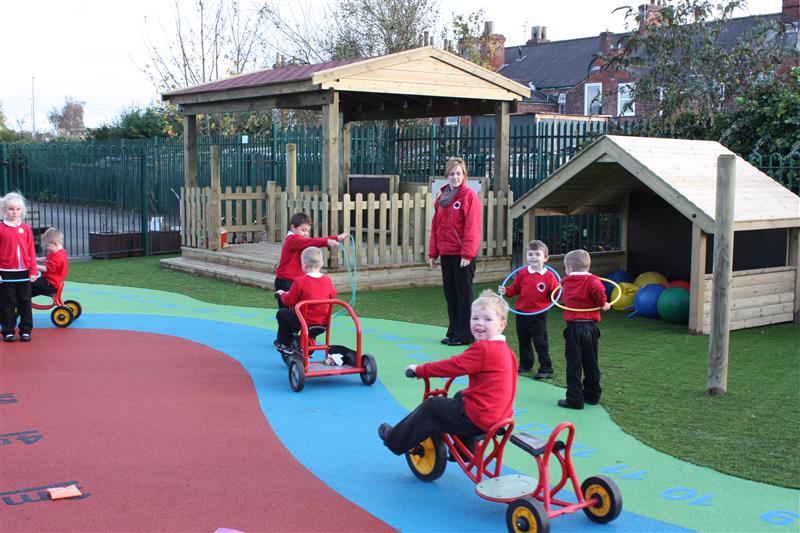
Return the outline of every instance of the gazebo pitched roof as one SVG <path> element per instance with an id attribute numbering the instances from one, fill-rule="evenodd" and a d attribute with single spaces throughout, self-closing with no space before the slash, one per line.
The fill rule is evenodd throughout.
<path id="1" fill-rule="evenodd" d="M 486 104 L 500 101 L 515 102 L 531 95 L 529 88 L 451 53 L 428 46 L 374 58 L 357 58 L 310 65 L 293 66 L 256 72 L 163 93 L 162 98 L 178 105 L 205 106 L 203 112 L 215 104 L 247 101 L 249 106 L 234 105 L 232 110 L 243 111 L 273 107 L 318 108 L 328 102 L 320 97 L 332 90 L 354 96 L 344 103 L 363 109 L 365 103 L 382 107 L 374 100 L 383 99 L 396 106 L 398 97 L 408 99 L 399 106 L 405 110 L 421 102 L 429 108 L 446 100 L 463 100 L 485 108 Z M 470 110 L 468 104 L 463 104 L 465 113 Z"/>
<path id="2" fill-rule="evenodd" d="M 569 215 L 583 212 L 616 211 L 628 192 L 649 190 L 658 195 L 707 233 L 714 233 L 716 192 L 717 156 L 733 153 L 718 142 L 619 136 L 607 135 L 594 142 L 548 178 L 517 200 L 511 210 L 514 219 L 532 208 L 546 212 Z M 748 230 L 800 226 L 800 198 L 737 155 L 736 162 L 736 191 L 734 211 L 734 230 Z"/>

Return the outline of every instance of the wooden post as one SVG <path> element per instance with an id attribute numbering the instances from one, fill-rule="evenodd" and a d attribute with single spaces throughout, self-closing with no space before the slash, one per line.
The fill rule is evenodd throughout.
<path id="1" fill-rule="evenodd" d="M 196 115 L 184 115 L 183 120 L 183 125 L 184 133 L 183 135 L 184 147 L 185 187 L 197 187 L 197 142 Z"/>
<path id="2" fill-rule="evenodd" d="M 735 190 L 736 186 L 736 156 L 729 154 L 719 155 L 717 162 L 717 179 L 713 271 L 713 283 L 712 316 L 709 347 L 708 394 L 714 396 L 725 394 L 727 389 L 730 312 L 734 225 Z"/>
<path id="3" fill-rule="evenodd" d="M 623 252 L 623 256 L 621 268 L 626 271 L 628 267 L 628 248 L 630 213 L 630 195 L 628 192 L 622 202 L 620 217 L 620 248 Z"/>
<path id="4" fill-rule="evenodd" d="M 287 163 L 286 168 L 286 192 L 290 195 L 297 194 L 297 145 L 293 143 L 286 143 L 286 150 Z"/>
<path id="5" fill-rule="evenodd" d="M 688 327 L 690 334 L 698 335 L 703 333 L 704 317 L 705 304 L 704 304 L 706 285 L 705 286 L 707 246 L 707 235 L 697 224 L 693 224 L 692 233 L 690 280 L 690 309 Z"/>
<path id="6" fill-rule="evenodd" d="M 339 94 L 335 91 L 331 91 L 331 102 L 323 106 L 322 119 L 323 147 L 322 172 L 322 186 L 323 192 L 327 192 L 333 198 L 338 198 L 340 188 L 339 177 L 339 144 L 340 140 L 339 99 Z"/>
<path id="7" fill-rule="evenodd" d="M 220 241 L 221 229 L 221 161 L 221 145 L 213 145 L 211 148 L 211 192 L 210 207 L 209 211 L 211 218 L 209 222 L 209 248 L 213 251 L 218 251 L 221 245 Z"/>
<path id="8" fill-rule="evenodd" d="M 794 316 L 794 323 L 800 323 L 800 228 L 797 227 L 788 229 L 788 243 L 787 250 L 788 256 L 787 265 L 795 267 L 794 302 L 793 310 Z"/>
<path id="9" fill-rule="evenodd" d="M 348 122 L 343 124 L 342 129 L 340 163 L 340 170 L 339 174 L 343 182 L 343 190 L 348 193 L 347 184 L 348 177 L 351 173 L 351 141 L 352 123 Z"/>
<path id="10" fill-rule="evenodd" d="M 510 104 L 506 101 L 501 102 L 497 102 L 495 106 L 495 132 L 494 155 L 494 177 L 493 190 L 496 192 L 507 190 L 509 177 L 509 159 L 510 155 L 509 148 L 510 115 L 509 116 Z"/>

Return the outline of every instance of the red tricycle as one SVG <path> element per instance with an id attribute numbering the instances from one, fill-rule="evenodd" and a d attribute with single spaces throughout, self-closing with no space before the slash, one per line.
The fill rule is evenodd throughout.
<path id="1" fill-rule="evenodd" d="M 591 476 L 580 485 L 570 456 L 575 430 L 571 422 L 560 423 L 545 442 L 527 433 L 513 433 L 514 421 L 509 418 L 496 423 L 485 435 L 475 436 L 474 448 L 464 443 L 458 436 L 443 433 L 430 437 L 406 453 L 406 460 L 413 473 L 423 481 L 433 481 L 443 474 L 448 460 L 455 462 L 476 485 L 475 490 L 478 496 L 491 501 L 507 503 L 506 524 L 509 532 L 526 532 L 545 533 L 549 531 L 551 519 L 581 510 L 594 522 L 607 523 L 617 518 L 622 509 L 622 495 L 614 481 L 605 476 Z M 508 440 L 535 458 L 539 478 L 522 475 L 501 475 L 503 454 Z M 442 388 L 432 389 L 429 378 L 425 378 L 424 400 L 434 396 L 447 396 L 454 378 L 449 378 Z M 561 468 L 561 477 L 555 485 L 551 485 L 549 466 L 551 456 L 556 458 Z M 576 504 L 555 497 L 569 481 L 576 497 Z M 566 432 L 566 442 L 557 439 L 562 432 Z M 406 371 L 407 377 L 417 377 L 411 369 Z"/>
<path id="2" fill-rule="evenodd" d="M 295 306 L 295 313 L 300 323 L 301 328 L 290 353 L 280 352 L 289 369 L 289 382 L 292 390 L 299 393 L 304 387 L 306 378 L 350 374 L 360 374 L 361 381 L 366 385 L 373 385 L 377 377 L 377 366 L 375 358 L 368 354 L 362 354 L 362 333 L 359 320 L 349 303 L 336 299 L 324 299 L 322 300 L 306 300 L 298 302 Z M 340 306 L 349 314 L 354 324 L 356 335 L 356 350 L 339 345 L 332 345 L 330 328 L 315 325 L 309 326 L 302 313 L 304 307 L 315 304 L 328 304 L 328 315 L 326 323 L 330 325 L 334 306 Z M 315 352 L 325 353 L 322 361 L 311 361 Z M 325 344 L 317 344 L 315 338 L 325 332 Z"/>
<path id="3" fill-rule="evenodd" d="M 53 309 L 51 316 L 51 320 L 54 325 L 59 328 L 66 328 L 81 315 L 82 311 L 81 305 L 75 300 L 62 301 L 62 292 L 65 285 L 63 281 L 58 287 L 56 293 L 50 296 L 43 296 L 51 298 L 50 304 L 39 304 L 32 302 L 32 309 L 45 310 Z"/>

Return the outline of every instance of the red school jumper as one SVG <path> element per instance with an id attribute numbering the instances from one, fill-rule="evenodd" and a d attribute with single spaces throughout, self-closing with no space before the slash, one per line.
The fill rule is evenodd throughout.
<path id="1" fill-rule="evenodd" d="M 469 385 L 462 392 L 465 413 L 473 423 L 485 431 L 489 430 L 493 425 L 503 419 L 512 417 L 517 385 L 517 366 L 516 357 L 503 338 L 496 340 L 485 340 L 477 341 L 461 354 L 444 360 L 417 366 L 415 372 L 419 377 L 450 377 L 468 375 Z"/>
<path id="2" fill-rule="evenodd" d="M 292 310 L 298 302 L 304 300 L 334 299 L 337 293 L 330 277 L 321 273 L 318 277 L 310 273 L 295 279 L 289 291 L 281 295 L 281 302 Z M 327 325 L 329 304 L 306 305 L 303 309 L 302 314 L 308 325 Z"/>
<path id="3" fill-rule="evenodd" d="M 66 250 L 62 248 L 54 253 L 48 254 L 45 262 L 46 272 L 43 273 L 43 277 L 56 289 L 63 283 L 67 276 L 69 264 L 68 263 L 68 256 Z"/>
<path id="4" fill-rule="evenodd" d="M 559 283 L 554 273 L 547 268 L 543 268 L 544 272 L 540 271 L 535 271 L 531 272 L 531 266 L 521 270 L 517 273 L 513 282 L 510 286 L 506 287 L 505 296 L 507 298 L 519 295 L 515 307 L 516 310 L 527 313 L 539 311 L 547 307 L 552 303 L 551 298 L 551 294 L 557 287 Z"/>
<path id="5" fill-rule="evenodd" d="M 291 233 L 286 238 L 283 244 L 278 265 L 275 273 L 276 277 L 292 281 L 305 275 L 302 269 L 301 257 L 302 251 L 307 248 L 312 246 L 321 247 L 328 247 L 327 240 L 337 240 L 337 236 L 333 236 L 313 238 Z"/>

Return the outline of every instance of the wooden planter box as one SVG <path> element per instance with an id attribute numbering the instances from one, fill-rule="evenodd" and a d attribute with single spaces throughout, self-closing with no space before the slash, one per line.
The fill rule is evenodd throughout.
<path id="1" fill-rule="evenodd" d="M 144 255 L 141 232 L 89 233 L 89 255 L 94 258 L 104 259 L 111 258 L 117 258 Z M 162 253 L 180 250 L 181 244 L 179 231 L 150 231 L 149 235 L 150 253 Z"/>

